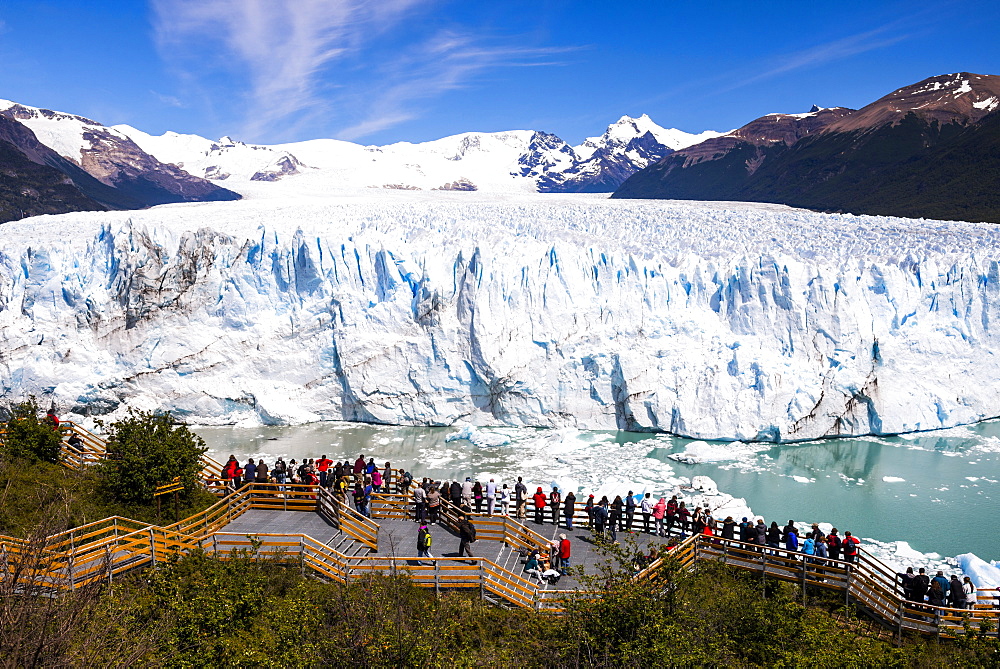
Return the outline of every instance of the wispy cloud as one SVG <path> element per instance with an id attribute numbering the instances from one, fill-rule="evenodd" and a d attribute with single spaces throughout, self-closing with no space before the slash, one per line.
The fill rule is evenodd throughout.
<path id="1" fill-rule="evenodd" d="M 166 106 L 177 108 L 185 108 L 189 106 L 177 97 L 160 93 L 154 90 L 150 90 L 150 94 Z"/>
<path id="2" fill-rule="evenodd" d="M 453 90 L 468 86 L 478 76 L 490 70 L 502 68 L 552 66 L 561 65 L 563 56 L 578 49 L 574 47 L 527 47 L 509 44 L 490 44 L 485 40 L 450 32 L 441 32 L 398 59 L 381 74 L 382 85 L 369 92 L 362 119 L 338 133 L 340 139 L 354 140 L 399 124 L 416 117 L 415 104 Z"/>
<path id="3" fill-rule="evenodd" d="M 731 90 L 798 70 L 817 67 L 867 52 L 884 48 L 908 39 L 911 34 L 898 32 L 900 25 L 895 22 L 878 28 L 831 41 L 803 50 L 780 56 L 765 64 L 763 70 L 754 75 L 742 77 L 724 90 Z"/>
<path id="4" fill-rule="evenodd" d="M 337 133 L 341 138 L 356 139 L 410 120 L 419 114 L 418 103 L 467 84 L 479 74 L 495 68 L 555 65 L 568 49 L 532 48 L 457 31 L 434 30 L 427 36 L 406 27 L 405 20 L 439 0 L 150 0 L 154 11 L 154 32 L 161 53 L 189 83 L 200 84 L 201 93 L 210 100 L 229 93 L 235 81 L 246 91 L 244 135 L 250 139 L 295 134 L 296 130 L 320 118 L 328 123 L 331 115 L 350 126 Z M 370 48 L 379 36 L 394 28 L 402 28 L 407 38 L 391 49 Z M 206 72 L 227 72 L 225 79 L 212 79 Z"/>
<path id="5" fill-rule="evenodd" d="M 244 132 L 251 136 L 261 135 L 293 116 L 319 105 L 317 75 L 339 57 L 361 45 L 366 37 L 398 22 L 417 6 L 428 4 L 429 0 L 379 0 L 372 2 L 361 0 L 152 0 L 155 35 L 161 54 L 191 78 L 195 69 L 202 71 L 210 67 L 242 73 L 246 80 L 249 101 Z"/>

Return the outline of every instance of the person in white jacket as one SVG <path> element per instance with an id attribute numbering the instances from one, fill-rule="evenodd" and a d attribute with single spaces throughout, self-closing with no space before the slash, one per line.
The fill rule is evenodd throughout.
<path id="1" fill-rule="evenodd" d="M 651 494 L 647 492 L 641 501 L 640 510 L 643 516 L 643 531 L 649 534 L 651 530 L 650 523 L 651 514 L 653 513 L 654 503 L 651 498 Z"/>
<path id="2" fill-rule="evenodd" d="M 965 595 L 965 604 L 967 609 L 973 609 L 977 601 L 977 591 L 969 576 L 964 576 L 963 591 Z"/>
<path id="3" fill-rule="evenodd" d="M 488 515 L 493 517 L 497 494 L 497 485 L 492 477 L 487 484 L 485 493 L 486 495 Z"/>

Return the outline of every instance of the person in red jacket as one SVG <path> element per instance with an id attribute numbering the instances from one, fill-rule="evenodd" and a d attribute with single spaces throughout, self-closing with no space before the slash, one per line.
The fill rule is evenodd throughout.
<path id="1" fill-rule="evenodd" d="M 328 486 L 328 474 L 327 474 L 329 467 L 333 464 L 332 460 L 328 459 L 325 454 L 315 463 L 316 468 L 319 473 L 319 481 L 321 486 L 326 487 Z"/>
<path id="2" fill-rule="evenodd" d="M 853 537 L 851 531 L 846 531 L 841 543 L 844 559 L 847 563 L 853 563 L 856 559 L 860 542 L 857 538 Z"/>
<path id="3" fill-rule="evenodd" d="M 536 524 L 543 524 L 543 517 L 544 511 L 547 507 L 548 500 L 540 485 L 532 498 L 534 503 L 535 519 Z"/>
<path id="4" fill-rule="evenodd" d="M 560 559 L 560 572 L 565 576 L 570 566 L 571 558 L 571 542 L 567 538 L 566 534 L 562 533 L 560 536 L 559 555 Z"/>

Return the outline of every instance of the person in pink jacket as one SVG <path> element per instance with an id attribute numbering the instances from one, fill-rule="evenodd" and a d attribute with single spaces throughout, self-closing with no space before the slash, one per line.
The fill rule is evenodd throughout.
<path id="1" fill-rule="evenodd" d="M 657 503 L 653 507 L 652 514 L 655 521 L 656 531 L 658 537 L 663 537 L 667 536 L 665 525 L 666 503 L 666 499 L 661 497 Z"/>

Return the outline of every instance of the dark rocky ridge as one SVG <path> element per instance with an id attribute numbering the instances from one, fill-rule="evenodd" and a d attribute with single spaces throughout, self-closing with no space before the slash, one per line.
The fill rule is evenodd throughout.
<path id="1" fill-rule="evenodd" d="M 834 108 L 803 115 L 767 115 L 729 134 L 679 151 L 627 179 L 612 198 L 660 198 L 773 202 L 827 211 L 1000 222 L 1000 152 L 1000 122 L 996 121 L 1000 104 L 1000 76 L 963 73 L 934 77 L 896 91 L 859 110 Z"/>

